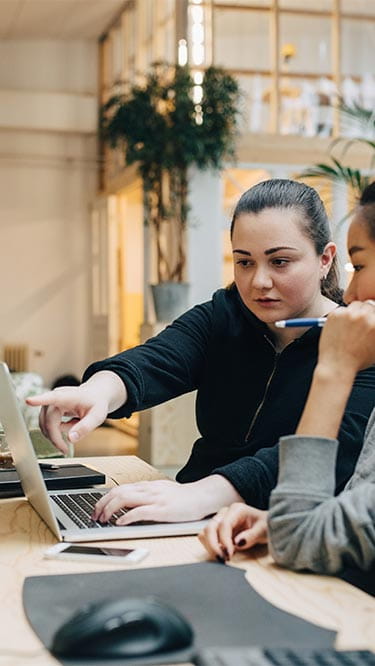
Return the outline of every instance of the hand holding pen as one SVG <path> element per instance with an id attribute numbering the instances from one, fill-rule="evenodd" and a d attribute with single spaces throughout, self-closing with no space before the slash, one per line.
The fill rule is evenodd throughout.
<path id="1" fill-rule="evenodd" d="M 291 319 L 274 322 L 278 328 L 299 327 L 323 327 L 329 319 L 329 323 L 326 327 L 320 339 L 319 350 L 319 365 L 335 369 L 338 377 L 345 373 L 354 377 L 355 373 L 375 363 L 375 300 L 369 300 L 361 302 L 356 301 L 345 307 L 338 307 L 331 312 L 328 317 Z"/>

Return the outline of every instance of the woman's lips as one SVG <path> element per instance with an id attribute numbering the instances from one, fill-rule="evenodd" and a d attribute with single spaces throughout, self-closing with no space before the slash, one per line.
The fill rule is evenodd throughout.
<path id="1" fill-rule="evenodd" d="M 256 303 L 264 307 L 273 307 L 271 306 L 278 304 L 280 301 L 277 299 L 273 299 L 266 298 L 262 299 L 256 299 Z"/>

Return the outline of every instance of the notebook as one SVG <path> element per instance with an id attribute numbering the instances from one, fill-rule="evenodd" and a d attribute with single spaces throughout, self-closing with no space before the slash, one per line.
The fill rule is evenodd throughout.
<path id="1" fill-rule="evenodd" d="M 0 362 L 0 418 L 5 434 L 24 493 L 31 505 L 52 531 L 59 541 L 77 542 L 82 541 L 108 540 L 171 536 L 195 534 L 202 530 L 208 520 L 168 523 L 145 522 L 126 526 L 115 526 L 115 521 L 120 514 L 116 514 L 107 525 L 98 523 L 91 520 L 94 505 L 108 489 L 104 488 L 92 490 L 80 489 L 59 492 L 47 491 L 34 449 L 21 412 L 7 364 Z"/>
<path id="2" fill-rule="evenodd" d="M 40 465 L 42 472 L 44 482 L 48 490 L 63 490 L 71 488 L 86 488 L 101 484 L 105 484 L 106 480 L 105 475 L 85 465 L 71 463 L 73 464 L 57 464 L 51 469 L 45 469 Z M 0 468 L 0 498 L 9 497 L 16 497 L 23 496 L 22 487 L 17 473 L 14 468 Z"/>

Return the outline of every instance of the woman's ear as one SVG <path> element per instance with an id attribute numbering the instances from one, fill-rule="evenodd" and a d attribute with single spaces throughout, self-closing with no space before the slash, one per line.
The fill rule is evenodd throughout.
<path id="1" fill-rule="evenodd" d="M 321 277 L 322 279 L 326 278 L 328 274 L 337 251 L 336 244 L 331 241 L 326 244 L 320 259 L 321 265 Z"/>

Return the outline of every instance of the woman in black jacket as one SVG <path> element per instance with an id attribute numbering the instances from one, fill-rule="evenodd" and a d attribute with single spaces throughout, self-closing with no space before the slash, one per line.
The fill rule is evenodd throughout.
<path id="1" fill-rule="evenodd" d="M 316 191 L 303 184 L 286 180 L 269 180 L 255 186 L 243 194 L 236 207 L 231 227 L 235 283 L 230 288 L 217 291 L 211 301 L 194 307 L 145 344 L 94 364 L 87 369 L 80 387 L 62 388 L 31 399 L 32 404 L 43 405 L 40 420 L 42 431 L 62 450 L 66 450 L 60 428 L 68 432 L 69 440 L 76 442 L 108 417 L 128 417 L 133 411 L 148 408 L 182 394 L 197 389 L 196 416 L 201 438 L 195 443 L 189 460 L 177 476 L 177 481 L 158 481 L 129 484 L 112 489 L 97 505 L 93 518 L 105 521 L 122 506 L 132 509 L 118 520 L 121 525 L 140 520 L 174 521 L 199 519 L 234 501 L 242 501 L 260 508 L 267 508 L 271 490 L 276 484 L 278 468 L 278 438 L 295 430 L 306 399 L 317 357 L 319 329 L 277 329 L 274 322 L 280 319 L 323 316 L 335 309 L 340 298 L 336 274 L 335 245 L 331 242 L 327 215 Z M 358 374 L 341 424 L 339 453 L 336 474 L 337 491 L 342 488 L 352 473 L 359 451 L 366 423 L 374 402 L 375 370 L 367 370 Z M 61 416 L 72 416 L 70 424 L 61 424 Z"/>

